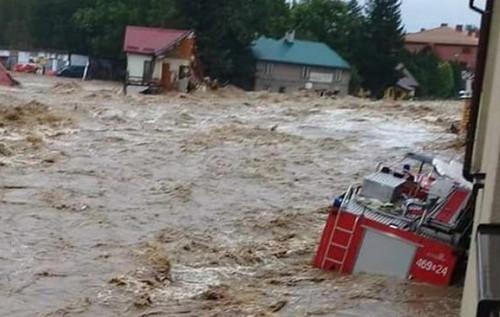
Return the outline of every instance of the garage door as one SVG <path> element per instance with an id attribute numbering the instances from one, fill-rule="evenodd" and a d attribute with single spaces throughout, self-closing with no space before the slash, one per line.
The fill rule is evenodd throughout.
<path id="1" fill-rule="evenodd" d="M 401 239 L 376 231 L 370 229 L 366 229 L 363 241 L 354 270 L 355 273 L 367 273 L 385 275 L 406 278 L 408 275 L 418 246 L 407 242 Z"/>

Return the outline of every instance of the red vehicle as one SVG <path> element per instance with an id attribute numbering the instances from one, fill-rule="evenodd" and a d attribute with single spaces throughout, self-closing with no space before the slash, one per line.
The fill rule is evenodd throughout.
<path id="1" fill-rule="evenodd" d="M 421 155 L 411 153 L 395 166 L 380 166 L 376 172 L 366 177 L 361 185 L 353 185 L 342 195 L 336 198 L 332 204 L 314 262 L 314 266 L 327 270 L 334 270 L 344 273 L 368 273 L 394 276 L 437 285 L 449 285 L 459 264 L 464 263 L 473 217 L 470 202 L 472 185 L 460 177 L 461 165 L 456 162 L 448 162 Z"/>
<path id="2" fill-rule="evenodd" d="M 15 72 L 26 73 L 30 73 L 34 74 L 38 71 L 39 67 L 37 64 L 32 63 L 29 63 L 25 64 L 17 64 L 14 66 L 14 70 Z"/>

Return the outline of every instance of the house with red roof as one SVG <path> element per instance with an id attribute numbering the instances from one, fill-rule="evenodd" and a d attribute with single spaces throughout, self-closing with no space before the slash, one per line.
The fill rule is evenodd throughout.
<path id="1" fill-rule="evenodd" d="M 134 26 L 127 26 L 125 34 L 124 46 L 123 49 L 127 56 L 127 74 L 125 86 L 161 87 L 165 90 L 179 89 L 183 90 L 187 89 L 187 84 L 191 75 L 193 64 L 196 60 L 195 55 L 195 38 L 194 33 L 190 30 L 184 30 L 168 29 Z"/>
<path id="2" fill-rule="evenodd" d="M 478 46 L 478 32 L 474 31 L 468 31 L 464 30 L 463 25 L 458 25 L 454 28 L 449 27 L 445 22 L 439 27 L 427 30 L 423 28 L 420 32 L 408 33 L 405 37 L 405 47 L 411 52 L 419 52 L 426 49 L 432 50 L 442 61 L 449 61 L 458 62 L 462 67 L 470 70 L 474 70 L 477 56 Z"/>

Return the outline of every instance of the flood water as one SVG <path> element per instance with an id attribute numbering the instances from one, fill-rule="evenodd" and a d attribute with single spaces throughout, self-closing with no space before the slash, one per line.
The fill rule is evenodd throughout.
<path id="1" fill-rule="evenodd" d="M 0 315 L 17 317 L 32 316 L 353 316 L 456 316 L 459 308 L 461 288 L 440 288 L 376 276 L 342 276 L 312 268 L 311 263 L 326 216 L 324 208 L 332 197 L 373 169 L 378 162 L 395 160 L 408 151 L 423 151 L 452 157 L 459 152 L 453 147 L 456 137 L 446 130 L 460 114 L 459 103 L 382 103 L 350 98 L 334 100 L 299 95 L 291 96 L 262 93 L 245 93 L 230 88 L 214 93 L 159 96 L 121 96 L 119 84 L 99 82 L 80 82 L 31 76 L 19 76 L 22 88 L 0 88 Z"/>

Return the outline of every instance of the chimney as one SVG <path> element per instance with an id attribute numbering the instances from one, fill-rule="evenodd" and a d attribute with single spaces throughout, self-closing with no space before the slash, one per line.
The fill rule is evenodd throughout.
<path id="1" fill-rule="evenodd" d="M 449 25 L 446 23 L 441 23 L 441 27 L 446 27 Z"/>
<path id="2" fill-rule="evenodd" d="M 285 42 L 289 44 L 293 44 L 295 39 L 295 30 L 294 30 L 287 32 L 285 35 Z"/>
<path id="3" fill-rule="evenodd" d="M 467 33 L 469 37 L 475 36 L 475 31 L 473 30 L 469 30 Z"/>
<path id="4" fill-rule="evenodd" d="M 456 24 L 456 31 L 459 32 L 463 32 L 463 25 L 458 24 L 457 26 Z"/>
<path id="5" fill-rule="evenodd" d="M 421 28 L 420 31 L 421 32 L 423 32 L 427 30 L 425 28 Z"/>

